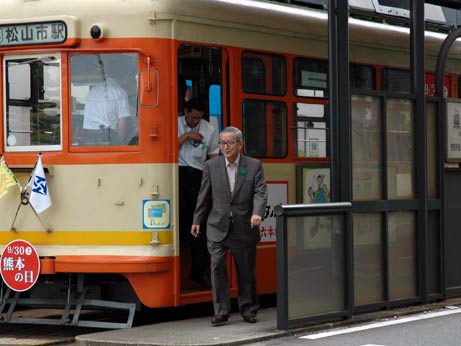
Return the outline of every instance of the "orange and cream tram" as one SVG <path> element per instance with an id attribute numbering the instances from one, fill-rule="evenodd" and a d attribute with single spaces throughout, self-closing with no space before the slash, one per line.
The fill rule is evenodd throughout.
<path id="1" fill-rule="evenodd" d="M 187 80 L 187 95 L 207 100 L 207 118 L 219 129 L 232 124 L 244 130 L 244 153 L 262 159 L 269 188 L 269 205 L 261 231 L 262 239 L 258 246 L 257 271 L 259 293 L 264 294 L 276 292 L 275 229 L 274 204 L 308 202 L 311 195 L 300 188 L 302 184 L 314 187 L 315 177 L 299 179 L 299 165 L 314 164 L 327 170 L 321 179 L 329 179 L 330 125 L 328 110 L 328 16 L 322 9 L 291 6 L 264 1 L 196 0 L 82 0 L 70 2 L 51 0 L 2 0 L 0 15 L 0 152 L 22 188 L 26 186 L 40 152 L 52 205 L 38 215 L 27 204 L 21 205 L 19 186 L 10 187 L 0 200 L 0 244 L 3 248 L 12 241 L 21 238 L 34 246 L 40 258 L 40 275 L 34 286 L 24 294 L 32 298 L 66 298 L 71 291 L 105 301 L 135 303 L 151 308 L 176 306 L 211 301 L 211 291 L 201 289 L 187 279 L 189 253 L 181 247 L 178 228 L 178 179 L 177 118 L 181 111 L 178 78 Z M 408 28 L 358 19 L 350 19 L 352 114 L 366 114 L 371 127 L 374 120 L 368 110 L 379 107 L 372 96 L 387 88 L 398 92 L 405 84 L 408 68 Z M 85 106 L 90 90 L 98 83 L 105 83 L 105 93 L 110 80 L 123 88 L 130 112 L 122 135 L 116 136 L 105 126 L 92 130 L 100 135 L 93 137 L 85 136 Z M 429 97 L 437 51 L 445 34 L 427 35 L 427 80 Z M 368 197 L 367 185 L 375 179 L 373 161 L 355 172 L 356 196 Z M 445 82 L 447 96 L 457 98 L 459 61 L 450 56 Z M 409 106 L 405 101 L 387 105 L 405 113 Z M 235 277 L 229 260 L 232 281 L 231 294 L 236 297 Z M 373 139 L 357 136 L 366 147 Z M 396 170 L 409 168 L 401 164 Z"/>

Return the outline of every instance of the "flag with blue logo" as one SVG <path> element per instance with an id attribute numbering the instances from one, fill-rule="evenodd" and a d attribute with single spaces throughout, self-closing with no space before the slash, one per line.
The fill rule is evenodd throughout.
<path id="1" fill-rule="evenodd" d="M 47 183 L 41 159 L 41 154 L 39 156 L 31 177 L 27 186 L 31 188 L 29 202 L 38 215 L 47 209 L 52 205 L 51 200 Z"/>

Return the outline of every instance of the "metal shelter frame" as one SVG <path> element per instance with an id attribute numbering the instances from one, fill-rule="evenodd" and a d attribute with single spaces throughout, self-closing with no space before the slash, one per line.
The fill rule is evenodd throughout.
<path id="1" fill-rule="evenodd" d="M 429 203 L 427 183 L 427 119 L 426 112 L 424 40 L 425 30 L 424 9 L 425 3 L 429 3 L 460 8 L 461 4 L 457 1 L 430 1 L 410 0 L 410 72 L 411 88 L 409 98 L 414 103 L 415 135 L 415 145 L 416 149 L 414 170 L 418 172 L 415 183 L 416 217 L 417 233 L 416 231 L 417 281 L 417 298 L 401 301 L 396 304 L 420 303 L 425 304 L 430 300 L 446 298 L 444 265 L 443 204 L 443 156 L 439 161 L 440 178 L 439 183 L 440 194 L 439 201 Z M 329 72 L 328 79 L 330 90 L 331 141 L 332 201 L 340 203 L 348 203 L 352 201 L 352 148 L 351 97 L 349 75 L 349 43 L 348 24 L 349 12 L 348 1 L 338 0 L 328 0 Z M 439 251 L 440 263 L 440 294 L 430 295 L 429 280 L 428 210 L 439 210 L 441 227 Z M 353 250 L 352 227 L 345 227 L 345 270 L 344 293 L 347 312 L 343 311 L 338 315 L 352 316 L 354 311 L 353 262 Z M 439 121 L 443 120 L 443 68 L 449 48 L 456 38 L 461 37 L 461 30 L 455 30 L 448 37 L 441 50 L 436 73 L 436 93 L 439 112 Z M 278 321 L 280 328 L 288 328 L 290 323 L 286 320 Z M 439 123 L 439 139 L 438 146 L 441 147 L 441 132 L 444 127 Z M 288 306 L 278 306 L 286 316 Z M 287 273 L 280 273 L 278 278 L 283 281 Z M 326 317 L 321 315 L 312 319 L 320 320 Z M 277 252 L 281 251 L 280 256 L 287 253 L 278 248 Z M 352 203 L 352 214 L 354 211 L 354 203 Z M 348 220 L 352 224 L 352 215 Z M 288 268 L 279 268 L 280 271 Z M 339 316 L 333 314 L 329 317 Z M 394 306 L 388 303 L 388 307 Z"/>

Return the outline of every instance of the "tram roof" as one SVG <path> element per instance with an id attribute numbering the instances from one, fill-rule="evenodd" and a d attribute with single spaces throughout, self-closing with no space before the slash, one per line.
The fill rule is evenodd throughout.
<path id="1" fill-rule="evenodd" d="M 0 11 L 0 24 L 13 23 L 17 21 L 32 21 L 37 18 L 67 15 L 76 17 L 81 25 L 78 34 L 82 38 L 89 38 L 89 27 L 97 22 L 108 27 L 109 35 L 115 37 L 142 37 L 153 36 L 183 39 L 177 36 L 171 26 L 164 26 L 162 32 L 152 24 L 168 21 L 179 23 L 184 22 L 195 22 L 217 27 L 221 26 L 245 30 L 268 32 L 275 34 L 296 36 L 300 38 L 327 39 L 328 17 L 326 11 L 266 1 L 244 0 L 82 0 L 71 2 L 59 0 L 2 0 L 2 11 Z M 382 23 L 375 23 L 361 19 L 349 18 L 349 29 L 351 43 L 375 47 L 387 46 L 391 49 L 404 50 L 410 47 L 408 28 Z M 426 51 L 436 53 L 447 34 L 426 31 Z M 457 43 L 452 48 L 451 54 L 461 54 L 461 44 Z"/>

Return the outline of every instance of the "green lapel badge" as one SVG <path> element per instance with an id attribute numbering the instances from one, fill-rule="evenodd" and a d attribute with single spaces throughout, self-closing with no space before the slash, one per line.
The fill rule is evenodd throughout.
<path id="1" fill-rule="evenodd" d="M 239 171 L 239 176 L 244 176 L 246 172 L 244 168 L 240 168 Z"/>

